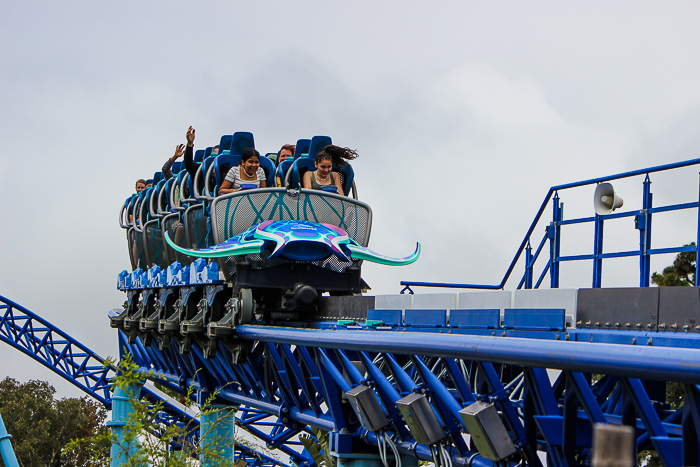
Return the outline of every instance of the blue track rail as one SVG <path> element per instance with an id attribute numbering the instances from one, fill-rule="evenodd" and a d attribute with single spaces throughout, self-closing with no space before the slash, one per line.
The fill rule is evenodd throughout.
<path id="1" fill-rule="evenodd" d="M 120 331 L 120 341 L 132 354 L 144 373 L 150 371 L 174 383 L 183 380 L 199 389 L 219 388 L 219 398 L 262 415 L 267 413 L 285 426 L 270 441 L 280 443 L 310 428 L 331 432 L 331 450 L 340 458 L 362 452 L 358 442 L 370 452 L 378 447 L 383 436 L 391 437 L 401 454 L 431 462 L 434 447 L 418 443 L 397 408 L 398 400 L 413 393 L 426 395 L 444 433 L 443 445 L 455 465 L 490 466 L 495 465 L 465 443 L 460 433 L 467 432 L 458 411 L 478 400 L 495 404 L 526 465 L 541 466 L 538 452 L 545 452 L 551 466 L 572 466 L 578 457 L 590 461 L 592 428 L 595 423 L 625 424 L 635 426 L 638 450 L 655 449 L 666 466 L 699 465 L 700 425 L 700 350 L 693 348 L 611 344 L 565 340 L 556 340 L 552 331 L 524 338 L 445 333 L 437 329 L 414 332 L 401 328 L 332 325 L 333 329 L 302 329 L 261 326 L 238 326 L 237 338 L 252 345 L 246 363 L 232 364 L 230 353 L 223 347 L 209 360 L 195 342 L 190 353 L 182 356 L 174 347 L 162 352 L 156 346 L 144 347 L 139 339 L 132 345 Z M 361 385 L 371 388 L 391 423 L 383 435 L 364 429 L 343 399 L 346 392 Z M 667 381 L 683 385 L 685 404 L 674 408 L 665 402 Z"/>

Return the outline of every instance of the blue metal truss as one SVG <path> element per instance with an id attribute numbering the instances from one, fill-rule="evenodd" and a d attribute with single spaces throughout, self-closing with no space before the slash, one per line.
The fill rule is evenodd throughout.
<path id="1" fill-rule="evenodd" d="M 281 446 L 298 434 L 313 428 L 330 432 L 330 449 L 340 458 L 364 451 L 376 453 L 382 435 L 364 430 L 345 399 L 345 392 L 361 384 L 373 390 L 391 424 L 384 434 L 392 439 L 401 454 L 429 461 L 433 459 L 433 447 L 417 443 L 397 408 L 396 401 L 412 393 L 426 394 L 445 434 L 444 444 L 455 465 L 494 466 L 465 441 L 466 428 L 457 412 L 475 401 L 492 402 L 496 407 L 525 465 L 541 466 L 537 451 L 545 453 L 551 466 L 570 466 L 590 462 L 593 423 L 625 424 L 635 428 L 638 450 L 654 449 L 666 466 L 699 465 L 698 448 L 700 428 L 700 349 L 591 343 L 559 340 L 409 332 L 279 328 L 260 326 L 237 327 L 237 338 L 251 345 L 246 363 L 232 364 L 231 354 L 225 346 L 220 346 L 214 358 L 206 359 L 196 342 L 188 354 L 179 354 L 174 345 L 162 352 L 156 346 L 144 347 L 139 338 L 132 346 L 120 331 L 120 343 L 131 352 L 144 373 L 149 371 L 178 385 L 191 385 L 203 391 L 218 391 L 219 398 L 244 409 L 243 421 L 270 418 L 274 429 L 267 434 L 270 445 Z M 675 409 L 666 403 L 666 381 L 680 383 L 685 389 L 685 405 Z"/>
<path id="2" fill-rule="evenodd" d="M 69 335 L 31 311 L 0 295 L 0 340 L 29 356 L 79 388 L 104 405 L 107 409 L 111 409 L 112 402 L 109 381 L 115 374 L 115 369 L 105 365 L 105 360 Z M 197 429 L 199 422 L 189 414 L 145 386 L 141 391 L 144 398 L 154 403 L 161 402 L 163 410 L 158 413 L 154 424 L 164 426 L 177 423 L 192 427 L 194 442 L 198 439 Z M 244 444 L 236 443 L 236 459 L 242 459 L 252 466 L 261 467 L 282 466 L 289 466 Z M 255 422 L 242 420 L 241 424 L 254 434 Z M 294 452 L 298 460 L 307 461 L 306 457 Z"/>
<path id="3" fill-rule="evenodd" d="M 114 374 L 113 369 L 104 366 L 104 360 L 69 335 L 29 310 L 0 295 L 0 339 L 47 367 L 97 400 L 107 407 L 111 409 L 111 400 L 109 388 L 109 377 Z"/>

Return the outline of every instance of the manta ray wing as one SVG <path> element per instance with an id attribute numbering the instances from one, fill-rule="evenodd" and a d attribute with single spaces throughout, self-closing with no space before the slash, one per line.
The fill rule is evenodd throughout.
<path id="1" fill-rule="evenodd" d="M 355 243 L 349 243 L 345 245 L 350 252 L 352 258 L 365 260 L 385 265 L 398 266 L 402 266 L 410 264 L 416 261 L 420 255 L 420 245 L 418 242 L 417 244 L 415 252 L 410 256 L 402 258 L 395 258 L 379 254 L 365 247 L 360 246 Z"/>
<path id="2" fill-rule="evenodd" d="M 217 258 L 231 256 L 238 256 L 250 254 L 262 253 L 265 241 L 257 239 L 249 240 L 244 240 L 242 235 L 238 235 L 232 238 L 214 246 L 202 249 L 189 249 L 183 248 L 175 244 L 170 238 L 168 232 L 165 232 L 165 238 L 167 243 L 175 250 L 185 255 L 206 258 Z"/>

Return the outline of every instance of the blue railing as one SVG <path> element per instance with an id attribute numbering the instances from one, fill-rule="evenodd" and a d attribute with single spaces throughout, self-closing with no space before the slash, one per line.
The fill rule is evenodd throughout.
<path id="1" fill-rule="evenodd" d="M 404 288 L 401 292 L 413 293 L 411 287 L 461 288 L 495 290 L 504 289 L 518 261 L 524 256 L 525 270 L 517 288 L 539 288 L 548 273 L 550 277 L 550 288 L 559 288 L 560 263 L 568 261 L 593 260 L 593 274 L 592 287 L 599 288 L 602 283 L 602 259 L 638 256 L 640 262 L 639 273 L 639 287 L 648 287 L 650 282 L 651 255 L 693 251 L 700 252 L 700 201 L 656 207 L 652 206 L 651 182 L 648 174 L 681 168 L 700 164 L 700 159 L 689 160 L 551 187 L 548 192 L 507 270 L 500 283 L 495 285 L 405 281 L 400 281 Z M 558 191 L 644 175 L 642 209 L 638 210 L 564 220 L 563 215 L 563 205 L 560 200 Z M 651 245 L 651 226 L 652 214 L 661 212 L 676 211 L 686 209 L 698 209 L 698 228 L 696 232 L 696 245 L 653 249 Z M 639 249 L 603 253 L 603 226 L 605 220 L 634 216 L 640 237 Z M 594 248 L 592 254 L 560 256 L 561 225 L 594 223 Z M 547 226 L 545 234 L 534 253 L 531 243 L 532 234 L 539 223 L 550 200 L 552 201 L 552 222 Z M 547 243 L 549 244 L 549 259 L 536 280 L 534 267 L 536 262 Z M 695 284 L 697 287 L 700 274 L 696 274 Z"/>

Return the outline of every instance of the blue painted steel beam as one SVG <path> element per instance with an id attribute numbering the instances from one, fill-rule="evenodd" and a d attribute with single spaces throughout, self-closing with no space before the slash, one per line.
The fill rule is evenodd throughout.
<path id="1" fill-rule="evenodd" d="M 375 333 L 351 331 L 325 331 L 257 326 L 239 326 L 237 330 L 239 338 L 246 340 L 310 346 L 322 345 L 326 348 L 360 351 L 382 352 L 487 361 L 523 366 L 551 368 L 572 371 L 599 373 L 638 378 L 647 378 L 696 384 L 700 382 L 700 350 L 608 344 L 592 345 L 588 343 L 580 342 L 465 335 L 441 334 L 437 339 L 434 333 L 384 332 L 379 339 Z"/>
<path id="2" fill-rule="evenodd" d="M 490 465 L 461 442 L 457 433 L 464 430 L 454 413 L 476 400 L 489 401 L 496 405 L 506 426 L 530 466 L 540 466 L 536 451 L 546 451 L 552 465 L 562 465 L 575 454 L 590 461 L 591 421 L 636 425 L 640 448 L 655 448 L 667 466 L 681 465 L 677 454 L 683 442 L 679 416 L 685 412 L 665 410 L 656 398 L 652 404 L 643 384 L 629 374 L 664 378 L 700 380 L 697 363 L 700 349 L 664 349 L 646 346 L 605 345 L 562 341 L 509 338 L 489 338 L 431 333 L 310 330 L 253 326 L 237 327 L 239 337 L 254 339 L 248 362 L 233 365 L 228 353 L 217 354 L 216 359 L 222 366 L 217 372 L 199 380 L 189 368 L 202 367 L 201 354 L 194 343 L 191 354 L 180 357 L 191 362 L 175 370 L 166 353 L 150 360 L 157 350 L 145 354 L 134 345 L 144 359 L 142 371 L 177 372 L 168 376 L 172 379 L 183 378 L 185 383 L 196 385 L 203 381 L 221 389 L 218 396 L 235 403 L 242 399 L 281 420 L 286 427 L 275 426 L 270 439 L 289 442 L 289 424 L 303 424 L 333 432 L 334 448 L 348 454 L 348 449 L 361 449 L 362 440 L 376 447 L 376 434 L 362 432 L 355 417 L 340 400 L 343 393 L 359 383 L 373 389 L 388 415 L 391 425 L 387 434 L 394 438 L 400 453 L 430 461 L 429 447 L 415 444 L 395 406 L 399 397 L 415 392 L 427 395 L 449 438 L 450 450 L 454 464 Z M 552 386 L 545 367 L 565 369 Z M 255 368 L 263 370 L 253 380 L 236 377 Z M 589 373 L 608 374 L 600 382 L 591 384 Z M 260 411 L 253 410 L 243 419 L 260 419 Z M 209 363 L 199 372 L 207 372 L 214 367 Z M 242 386 L 230 385 L 230 376 Z M 263 391 L 256 393 L 250 389 L 257 385 Z M 309 404 L 318 404 L 317 410 L 311 410 Z M 280 371 L 287 376 L 274 377 Z M 289 397 L 290 388 L 297 397 Z M 455 359 L 443 357 L 457 354 Z"/>
<path id="3" fill-rule="evenodd" d="M 0 339 L 56 373 L 88 394 L 109 408 L 111 404 L 108 380 L 114 370 L 105 367 L 103 359 L 63 331 L 22 306 L 0 295 Z"/>

